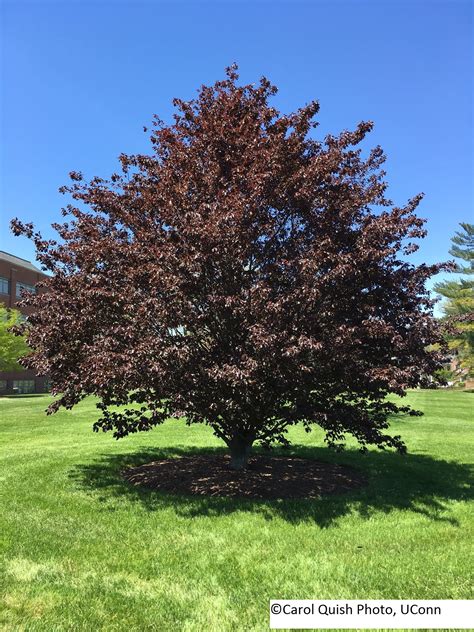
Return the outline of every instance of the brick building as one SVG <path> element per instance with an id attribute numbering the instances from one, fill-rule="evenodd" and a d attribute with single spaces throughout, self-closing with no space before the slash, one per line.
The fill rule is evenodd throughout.
<path id="1" fill-rule="evenodd" d="M 20 299 L 22 290 L 35 291 L 35 284 L 47 276 L 31 262 L 0 250 L 0 304 L 6 307 L 19 309 L 24 315 L 28 316 L 29 308 L 17 308 L 17 303 Z M 0 394 L 17 393 L 42 393 L 48 390 L 48 378 L 36 376 L 33 371 L 22 370 L 18 371 L 0 372 Z"/>

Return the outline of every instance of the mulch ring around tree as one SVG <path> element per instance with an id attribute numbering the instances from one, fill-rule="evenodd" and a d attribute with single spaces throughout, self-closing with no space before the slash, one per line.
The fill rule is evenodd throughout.
<path id="1" fill-rule="evenodd" d="M 325 495 L 341 494 L 364 486 L 368 481 L 356 470 L 347 466 L 294 457 L 274 457 L 257 455 L 250 459 L 246 470 L 236 472 L 229 467 L 230 460 L 228 456 L 194 455 L 156 461 L 124 470 L 123 477 L 134 486 L 142 486 L 162 492 L 190 496 L 226 497 L 256 499 L 292 499 L 315 498 Z"/>

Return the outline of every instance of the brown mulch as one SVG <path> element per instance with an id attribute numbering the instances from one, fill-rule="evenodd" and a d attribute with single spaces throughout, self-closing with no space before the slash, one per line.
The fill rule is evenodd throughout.
<path id="1" fill-rule="evenodd" d="M 123 477 L 134 486 L 141 486 L 168 493 L 191 496 L 236 497 L 252 499 L 288 499 L 315 498 L 324 495 L 344 493 L 365 485 L 367 481 L 360 473 L 351 467 L 294 457 L 274 457 L 257 455 L 250 459 L 246 470 L 237 472 L 229 468 L 229 457 L 210 455 L 195 455 L 161 460 L 124 470 Z"/>

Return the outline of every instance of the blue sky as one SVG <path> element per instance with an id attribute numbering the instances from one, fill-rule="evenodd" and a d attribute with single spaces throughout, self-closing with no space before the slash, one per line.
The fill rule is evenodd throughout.
<path id="1" fill-rule="evenodd" d="M 86 176 L 106 176 L 116 169 L 118 154 L 148 151 L 148 140 L 142 129 L 155 113 L 169 121 L 172 97 L 192 98 L 199 85 L 222 77 L 224 67 L 236 60 L 243 82 L 253 82 L 264 74 L 280 87 L 274 104 L 283 111 L 290 111 L 317 97 L 321 105 L 319 135 L 353 127 L 358 121 L 370 119 L 376 123 L 370 144 L 382 144 L 388 156 L 389 195 L 398 205 L 421 190 L 426 194 L 418 214 L 428 219 L 429 234 L 412 260 L 431 262 L 447 259 L 450 239 L 460 221 L 473 221 L 472 46 L 472 4 L 466 1 L 396 2 L 385 1 L 241 2 L 85 2 L 4 1 L 2 5 L 2 90 L 0 248 L 29 259 L 35 257 L 29 241 L 11 236 L 8 226 L 11 216 L 34 222 L 46 236 L 51 236 L 50 223 L 61 219 L 60 208 L 68 201 L 57 192 L 71 170 L 82 170 Z"/>

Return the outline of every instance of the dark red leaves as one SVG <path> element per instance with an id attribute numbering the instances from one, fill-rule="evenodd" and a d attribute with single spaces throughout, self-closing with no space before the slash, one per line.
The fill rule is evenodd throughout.
<path id="1" fill-rule="evenodd" d="M 405 450 L 402 439 L 385 434 L 389 416 L 401 410 L 385 397 L 423 383 L 438 365 L 438 357 L 425 348 L 441 339 L 424 281 L 441 266 L 415 266 L 402 260 L 399 253 L 414 251 L 407 239 L 424 236 L 423 221 L 413 214 L 421 199 L 418 195 L 402 208 L 393 208 L 384 195 L 383 151 L 377 146 L 365 160 L 356 146 L 373 127 L 370 122 L 319 142 L 307 137 L 319 107 L 316 101 L 290 115 L 281 115 L 267 103 L 276 90 L 265 78 L 257 85 L 236 86 L 237 69 L 232 65 L 223 81 L 201 89 L 195 101 L 174 101 L 178 111 L 173 125 L 165 126 L 158 118 L 152 133 L 152 155 L 120 156 L 122 171 L 107 181 L 97 178 L 86 184 L 79 172 L 71 172 L 72 185 L 65 188 L 86 212 L 71 206 L 64 210 L 70 221 L 57 227 L 59 243 L 42 240 L 31 224 L 12 221 L 13 232 L 34 238 L 41 263 L 53 273 L 45 292 L 24 300 L 35 308 L 30 320 L 29 342 L 34 351 L 25 364 L 50 376 L 60 400 L 50 408 L 71 407 L 89 393 L 100 397 L 102 417 L 93 428 L 113 431 L 117 437 L 151 428 L 173 414 L 185 415 L 189 423 L 207 423 L 230 447 L 285 440 L 288 425 L 320 423 L 330 444 L 339 445 L 348 432 L 362 443 Z"/>

